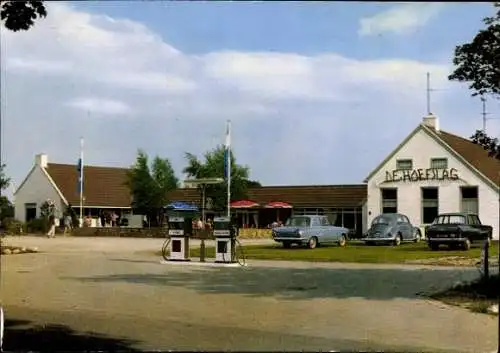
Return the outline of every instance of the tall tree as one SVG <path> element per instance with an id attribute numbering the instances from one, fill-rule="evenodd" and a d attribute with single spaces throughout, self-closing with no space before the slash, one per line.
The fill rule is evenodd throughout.
<path id="1" fill-rule="evenodd" d="M 174 190 L 178 187 L 179 182 L 169 160 L 156 156 L 153 161 L 150 168 L 148 155 L 144 151 L 139 150 L 137 155 L 136 162 L 132 167 L 128 173 L 128 185 L 133 196 L 132 207 L 139 213 L 147 215 L 149 221 L 155 225 L 161 222 L 160 217 L 162 213 L 161 211 L 163 207 L 168 201 L 168 193 Z"/>
<path id="2" fill-rule="evenodd" d="M 5 27 L 10 30 L 16 32 L 21 30 L 25 31 L 29 29 L 35 24 L 35 20 L 46 17 L 47 12 L 43 1 L 37 0 L 24 1 L 0 0 L 0 18 L 4 23 Z"/>
<path id="3" fill-rule="evenodd" d="M 190 178 L 200 179 L 205 178 L 220 178 L 224 176 L 224 146 L 219 146 L 214 149 L 204 154 L 204 160 L 200 161 L 196 156 L 190 153 L 185 154 L 187 165 L 183 171 Z M 237 164 L 233 153 L 231 152 L 230 156 L 231 160 L 231 200 L 243 199 L 248 197 L 247 192 L 249 187 L 261 186 L 258 182 L 248 180 L 249 174 L 249 167 Z M 214 209 L 220 211 L 224 210 L 227 205 L 227 184 L 222 184 L 208 185 L 206 189 L 206 196 L 212 199 Z"/>
<path id="4" fill-rule="evenodd" d="M 483 20 L 486 26 L 486 28 L 479 31 L 471 42 L 456 47 L 453 62 L 456 67 L 454 71 L 448 78 L 452 80 L 463 82 L 470 82 L 469 88 L 473 91 L 472 96 L 478 95 L 489 94 L 498 97 L 500 96 L 500 2 L 495 2 L 494 6 L 496 10 L 496 14 Z"/>
<path id="5" fill-rule="evenodd" d="M 490 157 L 496 158 L 500 160 L 500 144 L 497 138 L 493 138 L 488 136 L 485 132 L 481 130 L 477 130 L 475 134 L 471 138 L 472 142 L 481 146 L 487 151 Z"/>
<path id="6" fill-rule="evenodd" d="M 4 196 L 0 196 L 0 222 L 3 224 L 4 219 L 14 217 L 14 208 L 12 204 L 8 198 Z M 6 165 L 0 165 L 0 190 L 3 191 L 9 187 L 10 183 L 10 178 L 6 177 L 4 170 Z"/>

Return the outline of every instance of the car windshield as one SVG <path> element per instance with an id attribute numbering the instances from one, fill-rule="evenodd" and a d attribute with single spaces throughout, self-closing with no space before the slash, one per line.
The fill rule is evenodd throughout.
<path id="1" fill-rule="evenodd" d="M 391 218 L 386 216 L 378 216 L 372 221 L 372 225 L 381 224 L 390 224 L 391 222 Z"/>
<path id="2" fill-rule="evenodd" d="M 465 217 L 461 215 L 444 215 L 436 217 L 436 218 L 433 223 L 434 224 L 464 224 L 465 222 Z"/>
<path id="3" fill-rule="evenodd" d="M 310 225 L 310 218 L 308 217 L 293 217 L 289 219 L 288 219 L 285 225 L 287 226 L 306 227 Z"/>

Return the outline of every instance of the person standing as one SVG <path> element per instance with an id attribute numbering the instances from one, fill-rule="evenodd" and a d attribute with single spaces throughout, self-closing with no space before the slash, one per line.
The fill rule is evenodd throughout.
<path id="1" fill-rule="evenodd" d="M 71 233 L 72 229 L 72 219 L 70 215 L 68 214 L 67 214 L 64 219 L 64 234 Z"/>
<path id="2" fill-rule="evenodd" d="M 49 230 L 47 234 L 48 238 L 51 238 L 55 237 L 55 227 L 56 229 L 55 220 L 55 216 L 50 214 L 48 224 Z"/>

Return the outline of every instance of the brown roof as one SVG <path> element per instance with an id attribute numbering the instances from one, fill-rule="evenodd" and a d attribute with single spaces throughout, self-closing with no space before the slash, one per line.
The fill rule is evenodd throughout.
<path id="1" fill-rule="evenodd" d="M 84 195 L 85 199 L 84 204 L 89 207 L 130 207 L 132 198 L 128 187 L 126 184 L 127 178 L 126 174 L 129 169 L 123 168 L 119 168 L 92 166 L 84 166 Z M 79 206 L 78 179 L 78 173 L 76 165 L 61 164 L 49 163 L 46 170 L 49 174 L 68 202 L 75 206 Z"/>
<path id="2" fill-rule="evenodd" d="M 500 171 L 500 161 L 496 158 L 489 156 L 488 153 L 482 146 L 475 144 L 469 140 L 444 131 L 440 131 L 435 133 L 457 153 L 494 183 L 495 185 L 499 185 Z"/>
<path id="3" fill-rule="evenodd" d="M 255 201 L 263 206 L 268 203 L 274 201 L 279 201 L 286 202 L 297 208 L 314 208 L 318 207 L 333 208 L 352 208 L 361 206 L 367 197 L 367 187 L 364 183 L 359 185 L 328 185 L 306 186 L 265 186 L 258 188 L 251 188 L 248 192 L 248 199 Z M 169 197 L 172 201 L 179 201 L 200 203 L 200 192 L 196 189 L 178 189 L 170 194 Z"/>

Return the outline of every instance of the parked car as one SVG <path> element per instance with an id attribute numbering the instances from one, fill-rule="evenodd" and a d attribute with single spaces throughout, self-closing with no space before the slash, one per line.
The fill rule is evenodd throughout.
<path id="1" fill-rule="evenodd" d="M 448 213 L 438 215 L 432 224 L 426 227 L 426 233 L 428 245 L 432 250 L 437 250 L 441 244 L 445 244 L 452 248 L 462 248 L 466 250 L 470 249 L 472 243 L 484 242 L 486 240 L 491 241 L 493 230 L 492 226 L 482 224 L 477 214 L 467 213 Z"/>
<path id="2" fill-rule="evenodd" d="M 397 246 L 404 242 L 416 242 L 420 241 L 422 236 L 419 228 L 412 225 L 409 219 L 406 215 L 398 213 L 385 213 L 374 218 L 369 229 L 362 240 L 368 245 L 380 243 L 391 243 Z"/>
<path id="3" fill-rule="evenodd" d="M 345 247 L 349 230 L 347 228 L 334 226 L 329 223 L 327 216 L 317 215 L 301 215 L 299 216 L 293 216 L 287 220 L 284 226 L 279 227 L 272 229 L 272 236 L 275 241 L 282 243 L 285 248 L 290 248 L 292 244 L 305 245 L 312 249 L 324 244 L 334 244 Z"/>

